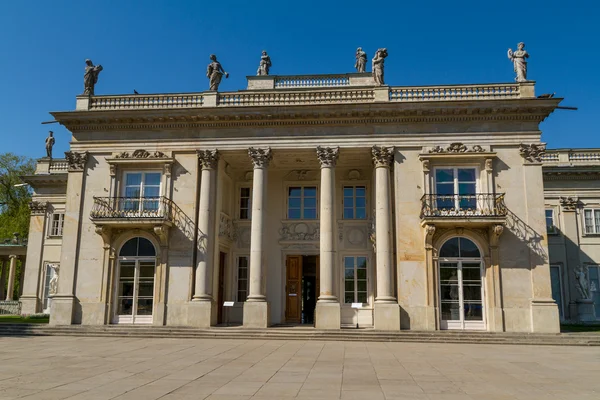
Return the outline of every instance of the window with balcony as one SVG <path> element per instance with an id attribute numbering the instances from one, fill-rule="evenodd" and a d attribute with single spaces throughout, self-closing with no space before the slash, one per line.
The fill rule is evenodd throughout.
<path id="1" fill-rule="evenodd" d="M 600 209 L 584 209 L 584 228 L 586 234 L 600 234 Z"/>
<path id="2" fill-rule="evenodd" d="M 161 172 L 126 172 L 124 180 L 122 204 L 118 204 L 120 210 L 136 213 L 137 212 L 141 215 L 154 215 L 159 209 L 160 202 Z"/>
<path id="3" fill-rule="evenodd" d="M 368 303 L 367 277 L 367 257 L 363 256 L 346 256 L 344 259 L 344 301 L 346 304 L 355 303 Z"/>
<path id="4" fill-rule="evenodd" d="M 477 168 L 455 167 L 457 168 L 437 168 L 435 171 L 435 189 L 437 197 L 437 208 L 443 210 L 463 210 L 470 209 L 472 210 L 477 208 Z"/>
<path id="5" fill-rule="evenodd" d="M 547 232 L 549 234 L 556 234 L 557 230 L 554 219 L 554 210 L 552 209 L 546 209 L 545 212 L 545 216 Z"/>
<path id="6" fill-rule="evenodd" d="M 317 219 L 317 186 L 307 186 L 305 187 L 288 187 L 287 219 Z"/>
<path id="7" fill-rule="evenodd" d="M 343 219 L 366 219 L 366 190 L 365 186 L 343 186 Z"/>
<path id="8" fill-rule="evenodd" d="M 251 189 L 248 187 L 241 187 L 240 190 L 239 213 L 239 218 L 242 220 L 246 220 L 251 219 L 251 213 L 252 209 L 251 202 Z"/>
<path id="9" fill-rule="evenodd" d="M 248 277 L 249 265 L 249 260 L 247 256 L 239 256 L 237 260 L 237 297 L 237 302 L 245 302 L 247 298 L 248 294 L 248 283 L 249 275 Z"/>
<path id="10" fill-rule="evenodd" d="M 63 233 L 64 221 L 64 213 L 60 212 L 62 213 L 53 213 L 51 217 L 50 225 L 49 226 L 49 231 L 48 235 L 51 237 L 62 237 Z"/>

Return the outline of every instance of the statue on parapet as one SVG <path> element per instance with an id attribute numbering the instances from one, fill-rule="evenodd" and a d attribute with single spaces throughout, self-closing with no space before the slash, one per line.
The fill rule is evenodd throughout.
<path id="1" fill-rule="evenodd" d="M 94 95 L 94 89 L 96 82 L 97 84 L 99 74 L 104 68 L 100 65 L 94 66 L 90 59 L 86 59 L 85 62 L 86 64 L 84 78 L 84 91 L 83 95 Z"/>
<path id="2" fill-rule="evenodd" d="M 372 60 L 372 73 L 374 80 L 377 85 L 384 85 L 384 61 L 388 54 L 386 48 L 381 48 L 376 51 L 374 58 Z"/>
<path id="3" fill-rule="evenodd" d="M 52 157 L 52 152 L 53 146 L 55 143 L 55 139 L 53 136 L 53 131 L 49 131 L 49 134 L 45 141 L 46 155 L 47 157 L 51 159 Z"/>
<path id="4" fill-rule="evenodd" d="M 528 52 L 524 50 L 525 44 L 521 41 L 517 46 L 517 50 L 513 52 L 509 47 L 507 55 L 510 61 L 513 62 L 514 70 L 516 74 L 515 81 L 518 82 L 523 82 L 527 81 L 527 65 L 526 58 L 530 58 Z"/>
<path id="5" fill-rule="evenodd" d="M 217 60 L 216 55 L 212 54 L 210 56 L 211 63 L 207 66 L 207 77 L 209 80 L 210 86 L 209 90 L 213 91 L 217 91 L 223 75 L 225 75 L 225 78 L 228 78 L 229 74 L 225 72 L 221 64 Z"/>
<path id="6" fill-rule="evenodd" d="M 267 53 L 267 52 L 263 50 L 262 52 L 261 59 L 257 73 L 258 76 L 264 76 L 269 75 L 269 70 L 272 65 L 270 57 Z"/>
<path id="7" fill-rule="evenodd" d="M 367 54 L 363 51 L 361 47 L 359 47 L 356 51 L 355 59 L 356 57 L 355 68 L 358 73 L 362 73 L 366 72 Z"/>

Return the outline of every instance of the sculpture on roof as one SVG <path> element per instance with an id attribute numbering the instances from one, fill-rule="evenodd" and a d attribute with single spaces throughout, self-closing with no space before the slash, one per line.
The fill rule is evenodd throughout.
<path id="1" fill-rule="evenodd" d="M 374 80 L 377 85 L 384 85 L 384 61 L 388 54 L 386 48 L 381 48 L 376 51 L 374 58 L 372 60 L 372 73 Z"/>
<path id="2" fill-rule="evenodd" d="M 97 84 L 99 74 L 104 68 L 100 65 L 94 66 L 90 59 L 86 59 L 85 62 L 86 64 L 84 78 L 84 91 L 83 95 L 94 95 L 94 89 L 96 82 Z"/>
<path id="3" fill-rule="evenodd" d="M 529 54 L 524 50 L 525 44 L 521 41 L 517 46 L 517 50 L 513 52 L 509 47 L 508 52 L 508 56 L 509 60 L 513 62 L 514 66 L 514 70 L 516 74 L 515 81 L 518 82 L 523 82 L 527 81 L 527 63 L 525 59 L 529 58 Z"/>
<path id="4" fill-rule="evenodd" d="M 271 61 L 270 57 L 267 53 L 267 52 L 263 50 L 262 52 L 261 59 L 257 73 L 258 76 L 265 75 L 269 75 L 269 70 L 272 64 Z"/>
<path id="5" fill-rule="evenodd" d="M 366 71 L 367 53 L 363 51 L 361 47 L 359 47 L 356 51 L 355 59 L 356 57 L 355 68 L 358 73 L 363 73 Z"/>
<path id="6" fill-rule="evenodd" d="M 55 143 L 55 139 L 53 136 L 53 131 L 49 131 L 49 135 L 48 136 L 45 140 L 45 144 L 46 152 L 48 158 L 52 158 L 52 150 L 53 146 Z"/>
<path id="7" fill-rule="evenodd" d="M 217 91 L 223 75 L 225 75 L 225 78 L 228 78 L 229 74 L 225 72 L 221 64 L 217 60 L 216 55 L 212 54 L 210 56 L 211 63 L 207 66 L 207 76 L 209 80 L 210 84 L 210 88 L 209 90 L 213 91 Z"/>

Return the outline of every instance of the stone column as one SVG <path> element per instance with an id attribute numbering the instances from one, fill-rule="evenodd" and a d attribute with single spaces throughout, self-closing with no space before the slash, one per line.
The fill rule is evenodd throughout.
<path id="1" fill-rule="evenodd" d="M 16 269 L 17 256 L 15 255 L 11 255 L 9 256 L 10 262 L 8 279 L 6 297 L 6 301 L 12 301 L 13 299 L 14 285 L 15 281 Z"/>
<path id="2" fill-rule="evenodd" d="M 390 180 L 390 170 L 394 157 L 394 147 L 373 146 L 372 154 L 375 170 L 375 195 L 376 201 L 375 210 L 376 258 L 377 291 L 375 300 L 374 319 L 374 328 L 380 330 L 400 330 L 400 309 L 394 293 L 394 277 L 393 262 L 391 197 Z"/>
<path id="3" fill-rule="evenodd" d="M 0 276 L 0 300 L 4 299 L 5 297 L 5 284 L 7 277 L 6 277 L 8 266 L 7 268 L 7 263 L 5 259 L 0 257 L 0 271 L 1 269 Z"/>
<path id="4" fill-rule="evenodd" d="M 320 209 L 320 281 L 320 295 L 316 304 L 315 325 L 316 329 L 340 329 L 341 323 L 341 315 L 340 304 L 334 290 L 336 276 L 335 221 L 336 217 L 335 206 L 335 165 L 339 155 L 339 148 L 322 147 L 318 146 L 316 150 L 321 166 Z"/>
<path id="5" fill-rule="evenodd" d="M 68 325 L 73 323 L 74 309 L 76 300 L 75 293 L 75 279 L 78 262 L 80 239 L 81 211 L 85 194 L 85 168 L 88 158 L 88 152 L 81 153 L 73 152 L 64 152 L 68 163 L 68 175 L 63 234 L 63 239 L 60 262 L 61 272 L 59 276 L 57 293 L 53 297 L 51 306 L 50 325 Z"/>
<path id="6" fill-rule="evenodd" d="M 560 324 L 557 305 L 552 297 L 545 217 L 545 205 L 543 189 L 542 162 L 542 156 L 545 151 L 545 144 L 538 143 L 527 145 L 521 144 L 520 153 L 524 159 L 523 170 L 524 193 L 526 194 L 524 201 L 524 208 L 527 212 L 527 218 L 528 234 L 538 238 L 537 245 L 530 247 L 529 267 L 531 272 L 532 295 L 531 304 L 531 332 L 537 332 L 556 333 L 560 331 Z"/>
<path id="7" fill-rule="evenodd" d="M 41 276 L 44 272 L 45 266 L 42 265 L 42 257 L 45 238 L 45 234 L 47 227 L 46 223 L 47 203 L 43 202 L 33 201 L 28 205 L 31 213 L 28 238 L 27 255 L 25 263 L 26 267 L 24 272 L 23 291 L 20 300 L 22 304 L 22 313 L 27 314 L 33 314 L 41 311 L 41 298 L 43 289 L 41 286 Z"/>
<path id="8" fill-rule="evenodd" d="M 243 309 L 243 327 L 248 328 L 267 328 L 270 324 L 270 311 L 266 296 L 266 266 L 264 258 L 265 213 L 266 203 L 268 166 L 272 158 L 272 153 L 270 148 L 263 149 L 259 148 L 249 148 L 248 153 L 254 165 L 253 177 L 252 200 L 251 237 L 250 249 L 249 294 Z"/>
<path id="9" fill-rule="evenodd" d="M 212 276 L 214 265 L 214 248 L 215 232 L 214 228 L 215 214 L 216 173 L 218 165 L 219 155 L 218 150 L 198 150 L 198 157 L 201 167 L 201 182 L 199 203 L 198 228 L 198 261 L 196 269 L 194 294 L 188 313 L 188 321 L 190 325 L 200 327 L 208 327 L 212 325 L 215 306 L 212 295 Z"/>

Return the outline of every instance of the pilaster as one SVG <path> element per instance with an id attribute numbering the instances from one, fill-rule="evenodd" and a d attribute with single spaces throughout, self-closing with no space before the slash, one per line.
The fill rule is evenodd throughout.
<path id="1" fill-rule="evenodd" d="M 29 206 L 31 212 L 28 239 L 26 265 L 24 275 L 22 296 L 20 298 L 23 314 L 33 314 L 41 311 L 41 299 L 42 295 L 41 281 L 41 277 L 44 266 L 42 264 L 42 258 L 45 234 L 47 228 L 46 223 L 47 203 L 31 202 Z"/>

